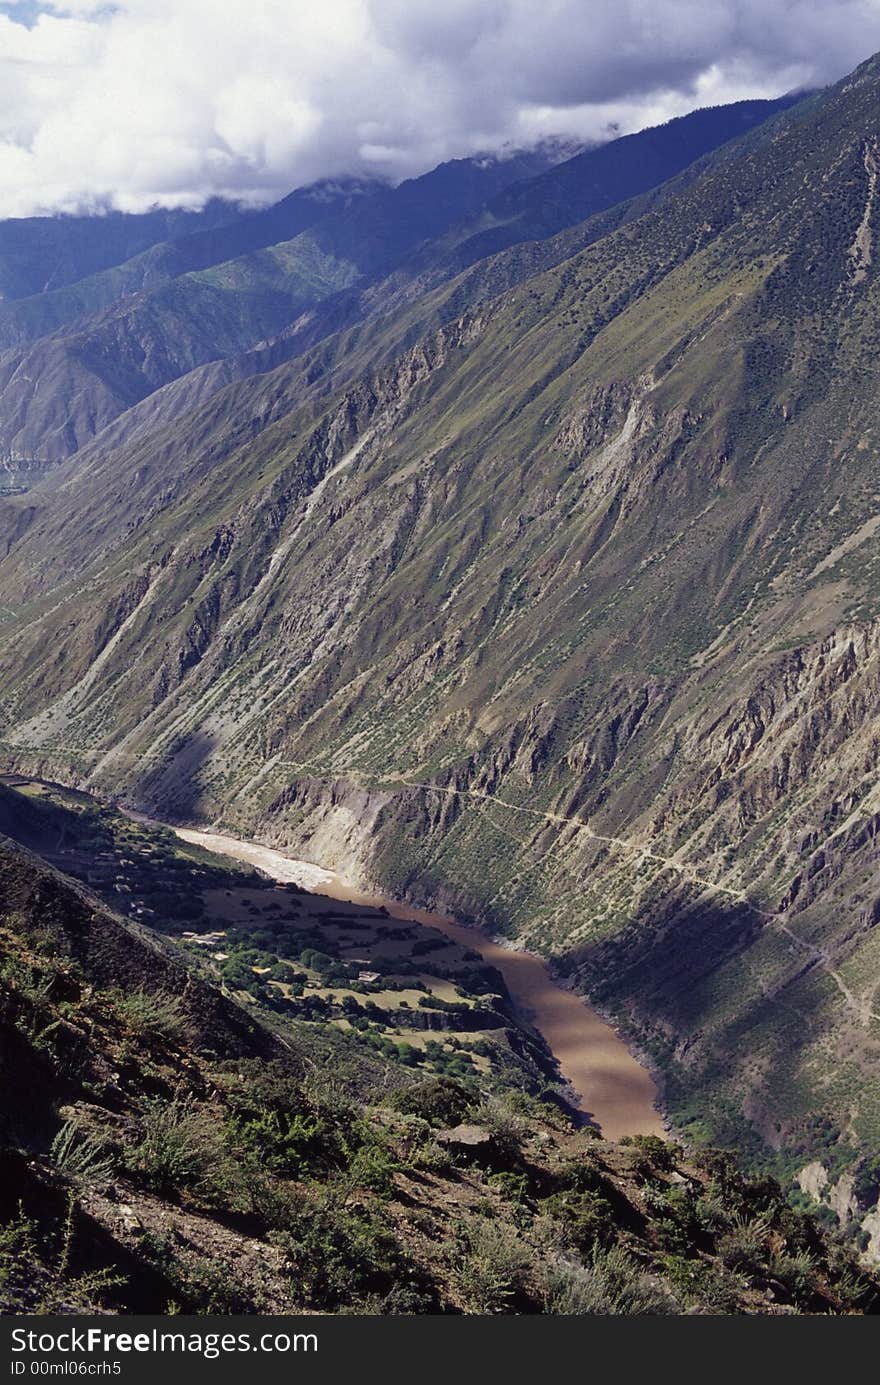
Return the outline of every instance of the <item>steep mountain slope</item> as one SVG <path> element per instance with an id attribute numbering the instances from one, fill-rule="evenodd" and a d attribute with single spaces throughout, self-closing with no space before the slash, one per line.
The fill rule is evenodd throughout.
<path id="1" fill-rule="evenodd" d="M 705 155 L 806 98 L 801 92 L 771 101 L 741 101 L 727 106 L 701 109 L 657 127 L 649 128 L 585 151 L 526 182 L 516 182 L 489 201 L 478 223 L 457 229 L 455 248 L 450 253 L 447 273 L 452 265 L 460 269 L 520 241 L 544 239 L 668 180 Z"/>
<path id="2" fill-rule="evenodd" d="M 160 210 L 140 215 L 114 213 L 98 216 L 69 216 L 22 218 L 0 221 L 0 302 L 6 303 L 51 291 L 139 255 L 156 245 L 225 226 L 242 216 L 233 205 L 215 199 L 200 212 Z"/>
<path id="3" fill-rule="evenodd" d="M 46 498 L 4 505 L 2 694 L 7 761 L 187 818 L 217 818 L 409 896 L 448 903 L 540 948 L 619 1019 L 664 1070 L 672 1117 L 697 1138 L 720 1138 L 778 1156 L 784 1173 L 822 1157 L 843 1168 L 880 1137 L 876 787 L 880 739 L 877 415 L 873 360 L 880 327 L 876 257 L 880 66 L 875 58 L 838 86 L 781 116 L 661 193 L 595 224 L 568 258 L 523 279 L 524 251 L 509 249 L 381 325 L 354 329 L 269 374 L 232 384 L 126 453 L 109 451 Z M 353 803 L 369 804 L 372 832 L 352 830 Z"/>
<path id="4" fill-rule="evenodd" d="M 70 281 L 56 285 L 51 273 L 33 294 L 19 295 L 0 309 L 0 345 L 8 347 L 33 341 L 66 324 L 104 308 L 121 297 L 161 285 L 184 274 L 202 270 L 292 239 L 318 222 L 364 202 L 366 198 L 387 191 L 381 183 L 345 179 L 337 183 L 319 183 L 294 192 L 280 202 L 264 210 L 248 212 L 229 207 L 220 223 L 200 212 L 183 221 L 173 239 L 163 236 L 147 241 L 143 249 L 135 239 L 135 252 L 112 258 L 90 273 L 88 260 L 82 272 L 71 271 Z M 19 234 L 17 221 L 0 223 L 0 265 L 8 262 L 4 241 Z M 62 219 L 49 224 L 60 228 L 55 234 L 62 240 L 69 223 Z M 85 221 L 94 228 L 94 218 Z M 173 228 L 181 221 L 179 214 Z"/>
<path id="5" fill-rule="evenodd" d="M 99 512 L 105 511 L 119 532 L 143 519 L 145 489 L 117 483 L 129 470 L 145 480 L 144 462 L 162 485 L 185 486 L 187 470 L 209 451 L 212 460 L 291 410 L 306 397 L 321 398 L 334 386 L 382 363 L 392 364 L 405 346 L 437 327 L 455 323 L 461 314 L 554 266 L 681 191 L 708 166 L 704 160 L 656 190 L 615 207 L 553 237 L 490 258 L 456 279 L 450 290 L 425 294 L 425 290 L 449 277 L 442 240 L 420 252 L 433 267 L 430 275 L 418 274 L 415 261 L 367 290 L 332 295 L 270 343 L 192 370 L 129 409 L 81 449 L 72 467 L 61 467 L 42 490 L 54 491 L 48 522 L 65 535 L 62 549 L 42 527 L 37 541 L 42 552 L 57 553 L 66 570 L 78 566 L 77 541 L 81 537 L 83 561 L 91 558 L 100 529 Z M 646 160 L 638 172 L 642 182 L 648 182 L 672 162 L 671 155 L 728 132 L 744 118 L 739 106 L 699 112 L 657 130 L 644 132 Z M 5 524 L 19 534 L 44 502 L 44 493 L 33 492 L 18 513 L 7 512 Z M 622 165 L 631 182 L 635 179 L 640 135 L 617 142 L 630 150 Z M 744 103 L 749 121 L 791 103 L 786 101 Z M 558 166 L 562 187 L 569 188 L 568 167 L 576 165 L 590 175 L 589 155 Z M 226 386 L 275 369 L 257 388 L 231 389 L 215 398 Z M 608 192 L 601 178 L 589 187 L 586 202 L 606 200 Z M 715 164 L 737 156 L 745 147 L 742 141 L 713 155 Z M 173 449 L 173 477 L 155 459 Z M 34 578 L 44 583 L 52 569 L 29 564 Z M 355 322 L 354 329 L 330 337 L 331 328 Z M 81 473 L 90 477 L 71 489 L 67 481 Z M 535 195 L 533 211 L 539 214 L 546 191 Z M 276 366 L 300 358 L 302 362 L 283 373 Z M 541 188 L 546 179 L 538 178 L 516 186 Z M 444 165 L 424 182 L 447 177 Z M 57 389 L 47 390 L 53 407 L 59 407 Z M 603 155 L 598 171 L 608 173 Z M 667 132 L 681 126 L 670 141 Z"/>
<path id="6" fill-rule="evenodd" d="M 552 145 L 508 158 L 455 161 L 393 189 L 378 184 L 344 183 L 301 190 L 266 212 L 243 215 L 228 225 L 151 248 L 146 254 L 58 290 L 15 302 L 0 310 L 0 457 L 11 463 L 55 463 L 74 452 L 106 424 L 160 386 L 201 364 L 241 352 L 276 334 L 325 297 L 386 270 L 424 238 L 471 214 L 508 181 L 545 167 L 558 153 Z"/>
<path id="7" fill-rule="evenodd" d="M 156 402 L 156 410 L 180 410 L 180 399 L 203 400 L 224 384 L 271 368 L 300 356 L 342 329 L 364 321 L 371 336 L 383 330 L 383 320 L 398 320 L 409 304 L 420 304 L 426 294 L 455 277 L 464 266 L 476 265 L 473 275 L 458 280 L 455 294 L 437 303 L 441 321 L 448 321 L 469 307 L 563 260 L 608 232 L 622 220 L 635 218 L 649 197 L 623 202 L 620 198 L 657 187 L 705 150 L 714 150 L 792 105 L 796 98 L 788 97 L 773 101 L 742 102 L 728 107 L 696 111 L 670 124 L 617 140 L 553 164 L 545 173 L 511 183 L 509 204 L 505 192 L 487 202 L 474 217 L 430 236 L 388 273 L 376 273 L 367 283 L 327 297 L 267 346 L 190 374 L 180 392 Z M 480 260 L 491 247 L 521 245 L 518 254 Z M 129 436 L 128 428 L 140 429 L 140 420 L 128 414 L 116 439 Z M 655 195 L 668 195 L 669 183 Z M 332 351 L 338 364 L 341 352 Z M 696 165 L 685 175 L 695 175 Z"/>
<path id="8" fill-rule="evenodd" d="M 343 325 L 393 305 L 406 284 L 421 292 L 497 248 L 556 232 L 662 182 L 699 157 L 790 106 L 795 97 L 704 110 L 559 162 L 564 149 L 552 144 L 501 159 L 459 159 L 392 189 L 371 184 L 305 189 L 265 212 L 241 215 L 229 225 L 184 236 L 66 288 L 32 297 L 0 311 L 0 452 L 14 462 L 50 463 L 72 454 L 113 419 L 159 387 L 203 362 L 226 359 L 289 326 L 274 352 L 274 364 L 298 354 Z M 245 357 L 222 376 L 236 379 L 268 366 Z M 128 371 L 108 371 L 105 362 L 133 355 Z M 216 371 L 198 380 L 204 398 Z M 28 350 L 27 343 L 49 338 Z"/>

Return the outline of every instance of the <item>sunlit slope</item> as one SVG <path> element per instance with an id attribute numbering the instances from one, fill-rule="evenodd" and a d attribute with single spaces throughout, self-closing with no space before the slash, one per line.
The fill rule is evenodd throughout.
<path id="1" fill-rule="evenodd" d="M 472 213 L 509 181 L 543 169 L 556 154 L 549 148 L 495 160 L 456 160 L 396 188 L 350 180 L 301 189 L 266 211 L 239 214 L 228 208 L 228 225 L 212 226 L 207 212 L 193 218 L 194 231 L 154 245 L 122 262 L 111 260 L 98 271 L 55 286 L 52 267 L 68 232 L 71 258 L 81 251 L 81 221 L 60 219 L 55 237 L 36 235 L 38 246 L 46 241 L 47 279 L 38 292 L 0 305 L 0 461 L 30 459 L 55 464 L 74 453 L 103 428 L 159 388 L 203 364 L 232 357 L 284 332 L 324 299 L 388 270 L 418 243 Z M 0 278 L 15 271 L 18 234 L 0 222 Z M 95 226 L 95 239 L 110 241 L 103 220 Z M 127 218 L 108 218 L 111 229 Z"/>
<path id="2" fill-rule="evenodd" d="M 708 109 L 578 154 L 556 142 L 498 157 L 453 160 L 394 188 L 361 179 L 322 183 L 296 191 L 273 207 L 255 213 L 226 210 L 227 224 L 213 225 L 210 210 L 189 219 L 165 217 L 173 239 L 152 243 L 146 234 L 157 218 L 103 218 L 94 225 L 95 250 L 87 255 L 81 219 L 30 223 L 34 245 L 21 265 L 22 235 L 14 223 L 0 223 L 0 287 L 6 276 L 35 290 L 0 305 L 0 465 L 6 459 L 53 465 L 70 456 L 160 388 L 211 363 L 228 362 L 225 379 L 240 378 L 297 356 L 345 325 L 394 308 L 399 295 L 416 296 L 502 246 L 546 238 L 659 183 L 790 105 L 794 97 Z M 119 260 L 125 231 L 138 254 Z M 216 372 L 200 370 L 202 395 Z M 32 283 L 43 253 L 45 274 Z M 512 184 L 513 201 L 503 199 Z"/>

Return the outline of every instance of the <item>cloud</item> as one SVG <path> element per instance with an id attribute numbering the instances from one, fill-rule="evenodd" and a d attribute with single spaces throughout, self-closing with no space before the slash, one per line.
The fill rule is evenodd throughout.
<path id="1" fill-rule="evenodd" d="M 445 158 L 524 143 L 552 133 L 599 139 L 613 126 L 625 133 L 702 105 L 829 82 L 880 47 L 880 0 L 441 0 L 16 0 L 0 0 L 0 216 L 106 207 L 140 211 L 152 205 L 198 206 L 214 194 L 250 203 L 265 202 L 318 177 L 369 173 L 397 179 L 423 171 Z"/>

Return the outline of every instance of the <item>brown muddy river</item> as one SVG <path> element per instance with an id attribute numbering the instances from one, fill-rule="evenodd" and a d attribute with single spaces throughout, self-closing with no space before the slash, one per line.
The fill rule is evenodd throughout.
<path id="1" fill-rule="evenodd" d="M 606 1138 L 617 1139 L 625 1135 L 665 1133 L 656 1107 L 657 1089 L 649 1072 L 636 1060 L 613 1029 L 575 993 L 559 985 L 538 956 L 505 946 L 482 933 L 445 916 L 357 891 L 331 871 L 289 857 L 271 848 L 210 832 L 173 827 L 178 836 L 203 848 L 249 863 L 278 881 L 295 883 L 312 892 L 364 906 L 384 907 L 393 918 L 425 924 L 477 952 L 501 973 L 517 1009 L 541 1033 L 559 1063 L 560 1072 L 577 1094 L 579 1108 L 597 1122 Z"/>

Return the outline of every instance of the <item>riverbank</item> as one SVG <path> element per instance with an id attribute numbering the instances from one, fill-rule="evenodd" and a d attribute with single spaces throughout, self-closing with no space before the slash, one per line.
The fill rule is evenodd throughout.
<path id="1" fill-rule="evenodd" d="M 477 952 L 502 974 L 511 998 L 522 1016 L 542 1035 L 558 1063 L 560 1074 L 573 1094 L 577 1108 L 599 1126 L 608 1139 L 644 1134 L 665 1135 L 663 1120 L 657 1108 L 658 1090 L 652 1075 L 623 1042 L 612 1026 L 572 989 L 554 978 L 543 959 L 450 917 L 356 889 L 335 873 L 311 863 L 300 861 L 270 847 L 213 832 L 165 824 L 183 840 L 213 852 L 246 862 L 279 882 L 296 884 L 312 893 L 373 908 L 384 908 L 391 917 L 428 926 Z M 132 812 L 134 819 L 153 821 Z"/>

